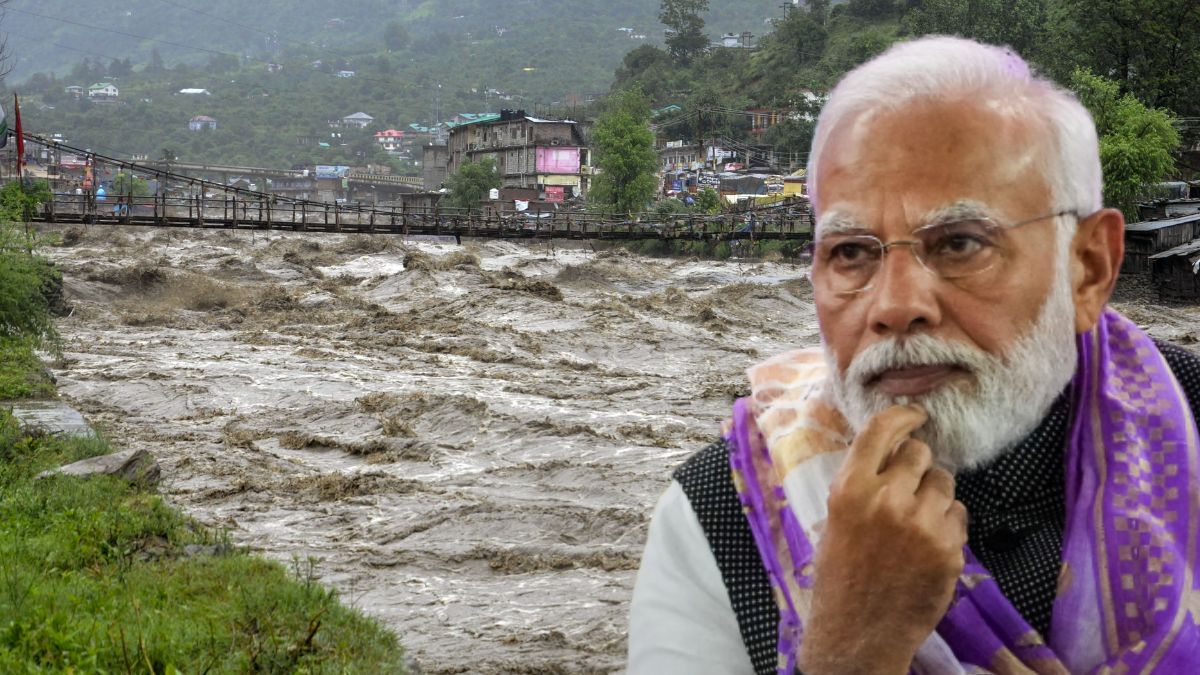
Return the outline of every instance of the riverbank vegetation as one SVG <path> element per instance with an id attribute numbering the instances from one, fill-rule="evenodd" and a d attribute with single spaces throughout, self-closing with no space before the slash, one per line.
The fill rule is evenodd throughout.
<path id="1" fill-rule="evenodd" d="M 36 235 L 24 227 L 15 224 L 27 210 L 46 197 L 47 189 L 44 183 L 24 187 L 12 181 L 0 189 L 0 399 L 43 397 L 53 395 L 52 385 L 43 370 L 34 350 L 57 351 L 58 339 L 53 322 L 51 303 L 60 296 L 61 276 L 45 259 L 35 254 L 35 248 L 42 243 Z"/>

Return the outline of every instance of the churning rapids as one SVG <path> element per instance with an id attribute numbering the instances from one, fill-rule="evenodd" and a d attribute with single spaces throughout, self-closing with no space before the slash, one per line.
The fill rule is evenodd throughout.
<path id="1" fill-rule="evenodd" d="M 622 669 L 628 602 L 653 505 L 678 463 L 713 439 L 733 397 L 744 391 L 743 369 L 770 354 L 819 342 L 805 269 L 780 262 L 750 263 L 652 259 L 618 251 L 507 242 L 403 243 L 395 237 L 94 227 L 63 231 L 66 246 L 47 250 L 63 272 L 72 315 L 60 322 L 67 356 L 56 373 L 62 395 L 124 447 L 145 447 L 163 463 L 165 496 L 200 521 L 228 531 L 234 541 L 288 564 L 315 559 L 318 578 L 396 631 L 425 673 L 607 673 Z M 1200 311 L 1154 307 L 1135 291 L 1117 306 L 1160 338 L 1195 344 Z"/>
<path id="2" fill-rule="evenodd" d="M 72 315 L 60 322 L 67 356 L 58 376 L 60 393 L 123 447 L 146 447 L 163 463 L 165 497 L 202 522 L 228 530 L 234 541 L 286 563 L 315 557 L 317 575 L 351 603 L 392 627 L 426 673 L 583 673 L 619 671 L 623 664 L 628 603 L 652 507 L 678 463 L 713 439 L 748 366 L 769 354 L 818 340 L 805 270 L 788 264 L 662 260 L 577 245 L 403 242 L 393 237 L 95 227 L 65 231 L 66 246 L 47 250 L 64 274 Z"/>

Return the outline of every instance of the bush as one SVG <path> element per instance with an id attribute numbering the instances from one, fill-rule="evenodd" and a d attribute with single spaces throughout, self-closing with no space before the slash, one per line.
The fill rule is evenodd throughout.
<path id="1" fill-rule="evenodd" d="M 0 337 L 29 340 L 38 346 L 51 345 L 57 338 L 51 315 L 51 298 L 61 296 L 61 276 L 49 262 L 33 253 L 33 242 L 11 225 L 0 225 Z"/>

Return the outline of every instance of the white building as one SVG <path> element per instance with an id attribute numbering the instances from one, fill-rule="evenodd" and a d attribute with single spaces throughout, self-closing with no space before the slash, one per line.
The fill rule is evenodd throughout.
<path id="1" fill-rule="evenodd" d="M 116 99 L 119 95 L 119 91 L 117 87 L 110 83 L 98 83 L 91 85 L 88 89 L 88 94 L 89 98 L 98 99 Z"/>
<path id="2" fill-rule="evenodd" d="M 363 112 L 357 112 L 342 118 L 342 125 L 345 127 L 352 127 L 365 128 L 369 126 L 373 123 L 375 118 Z"/>

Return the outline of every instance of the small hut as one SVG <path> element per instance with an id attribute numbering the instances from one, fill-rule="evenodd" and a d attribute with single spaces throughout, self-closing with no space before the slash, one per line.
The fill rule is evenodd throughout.
<path id="1" fill-rule="evenodd" d="M 1173 218 L 1132 223 L 1126 225 L 1125 248 L 1125 258 L 1121 271 L 1125 274 L 1139 274 L 1151 271 L 1150 257 L 1191 242 L 1200 235 L 1200 212 Z"/>
<path id="2" fill-rule="evenodd" d="M 1191 242 L 1151 256 L 1149 260 L 1151 267 L 1151 277 L 1160 297 L 1167 300 L 1200 302 L 1200 239 Z"/>

